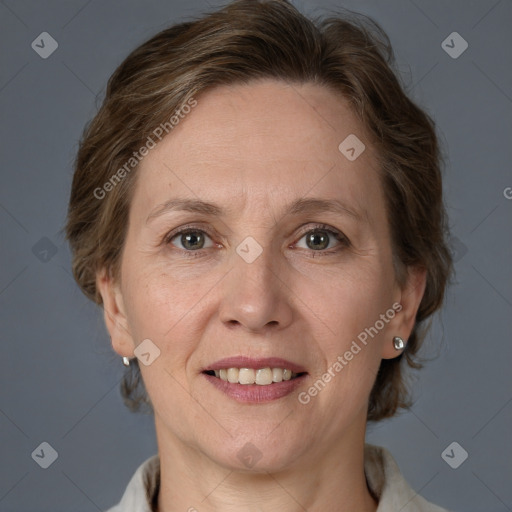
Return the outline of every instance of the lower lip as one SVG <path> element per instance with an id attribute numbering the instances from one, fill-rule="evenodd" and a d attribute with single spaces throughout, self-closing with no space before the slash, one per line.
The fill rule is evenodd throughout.
<path id="1" fill-rule="evenodd" d="M 268 385 L 262 385 L 252 384 L 244 385 L 237 383 L 230 383 L 214 376 L 202 373 L 202 375 L 213 385 L 218 389 L 230 397 L 239 402 L 248 403 L 261 403 L 276 400 L 292 393 L 297 387 L 301 385 L 307 374 L 302 375 L 290 380 Z"/>

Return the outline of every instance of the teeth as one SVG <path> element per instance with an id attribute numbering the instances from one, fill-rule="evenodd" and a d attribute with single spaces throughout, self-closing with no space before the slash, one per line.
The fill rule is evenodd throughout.
<path id="1" fill-rule="evenodd" d="M 216 370 L 214 375 L 224 381 L 246 385 L 250 384 L 267 385 L 289 380 L 292 378 L 297 376 L 297 374 L 288 369 L 276 368 L 270 368 L 268 367 L 255 370 L 250 368 L 233 368 Z"/>
<path id="2" fill-rule="evenodd" d="M 269 368 L 265 368 L 263 369 L 258 369 L 256 372 L 255 383 L 259 385 L 268 385 L 272 383 L 273 381 L 272 374 L 272 370 Z"/>
<path id="3" fill-rule="evenodd" d="M 280 368 L 273 368 L 272 370 L 272 374 L 273 382 L 281 382 L 283 379 L 283 370 Z"/>
<path id="4" fill-rule="evenodd" d="M 236 368 L 229 368 L 227 371 L 227 380 L 231 383 L 237 383 L 239 379 L 239 370 Z"/>
<path id="5" fill-rule="evenodd" d="M 238 382 L 241 384 L 254 384 L 255 380 L 255 373 L 254 369 L 245 368 L 241 368 L 239 371 Z"/>

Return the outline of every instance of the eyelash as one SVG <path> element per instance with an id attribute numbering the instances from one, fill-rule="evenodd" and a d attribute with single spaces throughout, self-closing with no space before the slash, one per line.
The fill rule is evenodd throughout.
<path id="1" fill-rule="evenodd" d="M 350 242 L 347 237 L 340 232 L 324 224 L 314 224 L 314 225 L 301 232 L 297 241 L 303 238 L 304 236 L 313 231 L 324 231 L 335 238 L 341 244 L 338 246 L 327 250 L 317 251 L 309 250 L 312 254 L 312 258 L 332 255 L 340 251 L 343 247 L 345 248 L 350 246 Z M 199 232 L 204 233 L 213 239 L 212 233 L 208 230 L 204 228 L 200 228 L 193 225 L 187 225 L 171 232 L 165 236 L 163 242 L 165 245 L 169 245 L 173 239 L 180 235 Z M 201 257 L 206 249 L 200 249 L 192 251 L 176 248 L 174 248 L 186 254 L 186 257 Z"/>

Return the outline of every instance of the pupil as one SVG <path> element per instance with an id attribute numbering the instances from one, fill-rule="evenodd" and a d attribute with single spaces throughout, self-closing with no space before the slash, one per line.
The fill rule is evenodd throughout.
<path id="1" fill-rule="evenodd" d="M 316 250 L 323 249 L 327 247 L 329 243 L 329 236 L 325 232 L 317 231 L 311 233 L 307 239 L 308 245 L 311 249 Z"/>
<path id="2" fill-rule="evenodd" d="M 197 231 L 193 233 L 189 233 L 182 235 L 182 243 L 184 247 L 192 249 L 201 249 L 204 243 L 204 239 L 200 233 L 199 235 Z"/>

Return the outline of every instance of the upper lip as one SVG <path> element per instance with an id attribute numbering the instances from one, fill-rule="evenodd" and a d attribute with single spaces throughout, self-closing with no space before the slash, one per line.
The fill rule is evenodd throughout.
<path id="1" fill-rule="evenodd" d="M 203 371 L 218 370 L 232 368 L 245 368 L 260 369 L 269 367 L 270 368 L 277 368 L 288 369 L 295 373 L 302 373 L 307 371 L 303 367 L 295 363 L 282 358 L 275 357 L 261 358 L 252 358 L 244 356 L 235 356 L 221 359 L 204 368 Z"/>

